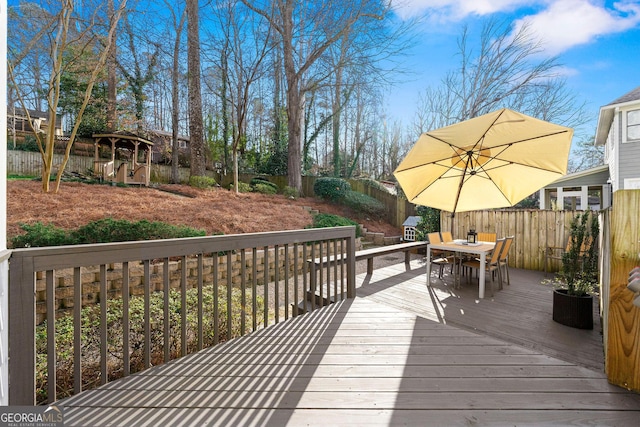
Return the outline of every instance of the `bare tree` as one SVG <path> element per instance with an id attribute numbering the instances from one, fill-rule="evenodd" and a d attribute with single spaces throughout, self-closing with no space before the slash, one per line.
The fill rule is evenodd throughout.
<path id="1" fill-rule="evenodd" d="M 116 105 L 117 103 L 117 77 L 116 73 L 117 59 L 116 55 L 117 35 L 114 33 L 114 39 L 109 48 L 107 60 L 107 108 L 106 127 L 108 132 L 113 132 L 117 127 Z M 113 16 L 114 12 L 114 0 L 108 0 L 108 16 Z"/>
<path id="2" fill-rule="evenodd" d="M 578 141 L 569 160 L 568 169 L 568 173 L 572 173 L 596 167 L 605 164 L 604 159 L 604 154 L 605 146 L 597 146 L 595 145 L 593 136 L 581 136 Z"/>
<path id="3" fill-rule="evenodd" d="M 190 145 L 191 153 L 190 176 L 204 176 L 206 172 L 202 101 L 201 86 L 200 38 L 199 33 L 199 13 L 198 0 L 186 0 L 187 28 L 187 46 L 188 80 L 189 114 Z"/>
<path id="4" fill-rule="evenodd" d="M 107 33 L 100 34 L 96 18 L 107 12 L 97 5 L 93 10 L 93 16 L 81 18 L 78 13 L 87 9 L 71 0 L 64 0 L 58 5 L 59 9 L 52 9 L 49 16 L 52 21 L 45 25 L 52 30 L 47 33 L 40 33 L 41 41 L 46 41 L 49 47 L 50 74 L 46 89 L 46 98 L 50 131 L 44 135 L 32 127 L 43 161 L 42 182 L 44 192 L 50 192 L 49 179 L 53 166 L 53 158 L 56 136 L 54 130 L 60 96 L 61 75 L 79 58 L 90 49 L 98 52 L 98 57 L 85 77 L 87 86 L 84 97 L 66 146 L 62 163 L 58 167 L 54 191 L 58 192 L 62 173 L 66 166 L 85 109 L 89 102 L 93 88 L 105 66 L 109 52 L 109 48 L 115 36 L 116 27 L 126 6 L 126 0 L 122 0 L 114 14 L 108 17 Z M 18 85 L 14 70 L 24 55 L 17 52 L 8 62 L 9 74 L 30 125 L 32 121 L 22 95 L 22 88 Z M 69 55 L 70 51 L 76 54 Z"/>
<path id="5" fill-rule="evenodd" d="M 173 6 L 177 7 L 176 3 L 167 1 L 166 3 L 172 15 L 172 20 L 175 30 L 175 37 L 173 51 L 173 57 L 171 73 L 171 93 L 172 109 L 171 113 L 172 125 L 172 145 L 171 168 L 171 181 L 174 183 L 179 183 L 179 152 L 180 148 L 179 141 L 179 121 L 180 107 L 179 103 L 180 69 L 180 49 L 183 29 L 186 17 L 186 9 L 181 12 L 174 11 Z"/>
<path id="6" fill-rule="evenodd" d="M 220 20 L 220 25 L 225 38 L 223 45 L 222 59 L 223 93 L 223 101 L 226 101 L 226 84 L 228 79 L 230 84 L 229 99 L 232 108 L 234 123 L 232 130 L 233 135 L 231 148 L 233 161 L 234 189 L 238 193 L 238 156 L 246 142 L 247 117 L 253 97 L 253 84 L 266 73 L 266 69 L 264 65 L 272 46 L 271 27 L 265 23 L 260 15 L 252 16 L 248 11 L 241 8 L 242 2 L 234 0 L 228 0 L 225 5 L 215 4 Z"/>
<path id="7" fill-rule="evenodd" d="M 136 127 L 139 133 L 143 131 L 145 119 L 145 103 L 147 98 L 145 89 L 149 83 L 153 80 L 158 62 L 160 47 L 160 43 L 154 40 L 152 41 L 147 37 L 147 33 L 140 29 L 140 24 L 144 25 L 149 23 L 141 22 L 137 22 L 138 27 L 135 27 L 127 15 L 123 18 L 124 26 L 124 34 L 126 37 L 126 42 L 128 57 L 120 56 L 117 62 L 119 69 L 126 81 L 129 90 L 133 98 Z"/>
<path id="8" fill-rule="evenodd" d="M 388 7 L 375 0 L 361 0 L 349 2 L 327 1 L 298 1 L 277 0 L 254 1 L 242 0 L 245 5 L 265 18 L 270 24 L 274 31 L 278 33 L 282 47 L 286 83 L 288 131 L 288 185 L 301 192 L 301 155 L 304 114 L 305 93 L 317 83 L 306 75 L 322 55 L 335 43 L 351 30 L 355 23 L 361 20 L 382 20 Z"/>
<path id="9" fill-rule="evenodd" d="M 487 22 L 482 29 L 477 49 L 470 48 L 468 29 L 464 28 L 458 43 L 459 68 L 448 73 L 438 87 L 426 89 L 419 106 L 419 112 L 414 123 L 416 133 L 475 117 L 503 107 L 511 108 L 542 119 L 570 126 L 580 126 L 585 120 L 584 105 L 579 105 L 567 90 L 565 82 L 560 75 L 560 64 L 557 58 L 540 59 L 541 45 L 527 27 L 523 26 L 513 34 L 509 26 L 493 20 Z"/>

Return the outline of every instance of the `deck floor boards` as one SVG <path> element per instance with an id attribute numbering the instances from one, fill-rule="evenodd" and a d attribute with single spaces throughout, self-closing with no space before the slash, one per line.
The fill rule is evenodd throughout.
<path id="1" fill-rule="evenodd" d="M 428 288 L 421 261 L 413 261 L 413 269 L 406 272 L 404 264 L 377 269 L 371 277 L 360 275 L 357 297 L 328 306 L 216 347 L 210 348 L 58 402 L 65 410 L 65 425 L 177 426 L 232 425 L 352 425 L 520 425 L 635 425 L 640 417 L 640 395 L 609 384 L 603 372 L 602 345 L 598 322 L 594 331 L 581 331 L 558 325 L 551 320 L 551 288 L 540 284 L 540 275 L 533 272 L 511 271 L 511 285 L 482 300 L 477 300 L 477 286 L 465 282 L 456 290 L 448 282 L 448 275 Z"/>

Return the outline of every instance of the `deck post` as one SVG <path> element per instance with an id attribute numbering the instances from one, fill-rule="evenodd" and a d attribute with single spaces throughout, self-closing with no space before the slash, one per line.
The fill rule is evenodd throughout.
<path id="1" fill-rule="evenodd" d="M 33 258 L 28 256 L 16 256 L 20 251 L 14 251 L 10 260 L 9 281 L 9 304 L 10 308 L 9 317 L 9 369 L 11 373 L 9 385 L 9 405 L 34 406 L 35 402 L 35 291 L 36 280 L 33 265 Z"/>
<path id="2" fill-rule="evenodd" d="M 347 243 L 346 247 L 347 271 L 347 298 L 356 298 L 355 275 L 355 226 L 352 226 L 350 232 L 350 236 L 346 239 Z"/>

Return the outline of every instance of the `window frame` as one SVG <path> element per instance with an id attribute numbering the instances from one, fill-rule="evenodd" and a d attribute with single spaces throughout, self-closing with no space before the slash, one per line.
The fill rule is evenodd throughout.
<path id="1" fill-rule="evenodd" d="M 622 141 L 624 143 L 629 143 L 640 142 L 640 108 L 635 107 L 633 108 L 625 109 L 622 114 L 623 124 L 623 131 L 624 133 Z M 629 138 L 629 129 L 632 127 L 638 130 L 638 137 L 634 138 Z M 629 117 L 630 113 L 634 113 L 638 115 L 637 123 L 629 124 Z"/>

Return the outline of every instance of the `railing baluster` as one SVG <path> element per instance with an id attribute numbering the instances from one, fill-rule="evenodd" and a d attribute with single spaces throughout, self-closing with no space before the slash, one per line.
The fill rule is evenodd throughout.
<path id="1" fill-rule="evenodd" d="M 243 335 L 245 334 L 246 324 L 246 252 L 244 248 L 241 251 L 241 313 L 241 328 L 240 334 Z"/>
<path id="2" fill-rule="evenodd" d="M 302 297 L 303 309 L 304 313 L 307 313 L 309 309 L 307 301 L 308 282 L 307 277 L 308 279 L 308 265 L 307 258 L 308 260 L 307 249 L 307 244 L 303 243 L 302 255 L 303 259 L 303 293 Z"/>
<path id="3" fill-rule="evenodd" d="M 274 306 L 275 324 L 279 323 L 279 263 L 279 246 L 275 244 L 274 249 L 274 281 L 275 285 L 274 286 Z"/>
<path id="4" fill-rule="evenodd" d="M 315 296 L 318 277 L 318 270 L 321 269 L 321 262 L 319 267 L 315 264 L 316 256 L 315 257 L 316 250 L 316 246 L 315 242 L 311 242 L 311 261 L 310 288 L 310 310 L 314 311 L 316 307 L 316 300 Z M 309 292 L 305 298 L 308 299 Z"/>
<path id="5" fill-rule="evenodd" d="M 106 384 L 108 381 L 108 332 L 107 317 L 108 299 L 106 267 L 106 264 L 101 264 L 100 268 L 100 338 L 101 380 L 101 384 Z"/>
<path id="6" fill-rule="evenodd" d="M 214 252 L 212 257 L 213 267 L 213 294 L 214 314 L 213 312 L 214 320 L 214 344 L 219 344 L 219 287 L 218 282 L 219 264 L 219 260 L 218 253 Z"/>
<path id="7" fill-rule="evenodd" d="M 55 339 L 47 339 L 47 360 L 48 402 L 53 402 L 57 399 L 56 389 L 57 391 L 57 358 L 56 343 Z M 55 337 L 55 320 L 56 316 L 55 297 L 54 274 L 54 270 L 46 270 L 46 292 L 47 300 L 46 304 L 47 308 L 47 337 Z"/>
<path id="8" fill-rule="evenodd" d="M 181 260 L 181 278 L 180 282 L 181 294 L 181 356 L 187 356 L 187 257 L 182 255 Z"/>
<path id="9" fill-rule="evenodd" d="M 269 309 L 268 299 L 269 277 L 269 265 L 268 258 L 269 260 L 268 252 L 268 248 L 266 245 L 263 249 L 264 253 L 264 273 L 263 296 L 264 304 L 263 327 L 268 327 Z"/>
<path id="10" fill-rule="evenodd" d="M 347 239 L 347 256 L 346 260 L 347 264 L 347 298 L 356 298 L 355 279 L 355 234 L 354 230 Z"/>
<path id="11" fill-rule="evenodd" d="M 232 251 L 227 251 L 227 284 L 226 288 L 227 298 L 226 305 L 227 303 L 227 333 L 226 340 L 229 341 L 232 336 L 232 322 L 233 316 L 232 293 L 233 287 L 232 278 L 233 274 L 232 272 L 233 268 L 232 257 L 233 254 Z"/>
<path id="12" fill-rule="evenodd" d="M 130 334 L 129 311 L 129 262 L 122 262 L 122 290 L 123 312 L 123 375 L 126 376 L 130 375 Z"/>
<path id="13" fill-rule="evenodd" d="M 82 351 L 81 338 L 82 334 L 81 327 L 82 291 L 81 274 L 81 267 L 74 267 L 74 316 L 74 367 L 74 393 L 77 394 L 82 391 L 82 367 L 81 363 L 82 357 Z"/>
<path id="14" fill-rule="evenodd" d="M 284 282 L 284 317 L 286 321 L 289 317 L 288 315 L 289 311 L 289 275 L 290 270 L 289 265 L 289 248 L 288 244 L 284 244 L 284 268 L 283 270 L 285 275 Z"/>
<path id="15" fill-rule="evenodd" d="M 197 309 L 198 327 L 197 350 L 201 350 L 203 347 L 203 338 L 204 334 L 203 327 L 203 276 L 204 272 L 203 259 L 203 254 L 200 252 L 197 256 L 198 272 L 198 281 L 197 285 L 198 293 L 198 311 Z"/>
<path id="16" fill-rule="evenodd" d="M 163 288 L 164 292 L 163 299 L 163 320 L 164 360 L 165 363 L 169 362 L 171 357 L 170 350 L 170 287 L 169 258 L 165 258 L 163 266 Z"/>
<path id="17" fill-rule="evenodd" d="M 252 258 L 253 256 L 252 265 L 252 331 L 257 331 L 257 249 L 255 246 L 252 250 Z"/>
<path id="18" fill-rule="evenodd" d="M 319 272 L 318 288 L 319 296 L 319 306 L 322 307 L 324 306 L 323 298 L 324 294 L 323 292 L 324 280 L 324 265 L 325 267 L 324 256 L 323 244 L 322 240 L 319 244 L 319 257 L 320 261 Z M 316 300 L 315 292 L 314 294 L 313 299 Z"/>
<path id="19" fill-rule="evenodd" d="M 344 245 L 344 239 L 340 239 L 340 252 L 343 260 L 344 261 L 340 263 L 340 287 L 341 291 L 340 293 L 341 299 L 345 299 L 345 291 L 344 280 L 345 276 L 344 271 L 344 267 L 346 259 L 346 255 Z"/>
<path id="20" fill-rule="evenodd" d="M 144 272 L 144 350 L 144 369 L 148 369 L 151 365 L 151 332 L 150 317 L 151 319 L 150 306 L 151 291 L 150 288 L 151 285 L 150 280 L 150 260 L 143 260 Z"/>
<path id="21" fill-rule="evenodd" d="M 298 315 L 299 293 L 298 289 L 299 285 L 298 256 L 298 243 L 294 243 L 294 250 L 293 248 L 294 259 L 293 263 L 294 265 L 293 269 L 294 279 L 294 302 L 295 306 L 292 314 L 294 318 Z"/>
<path id="22" fill-rule="evenodd" d="M 338 253 L 338 241 L 334 239 L 333 244 L 333 255 L 336 261 L 333 265 L 333 294 L 334 302 L 338 302 L 338 255 L 340 260 L 340 267 L 342 270 L 342 263 L 344 262 L 344 258 L 342 257 L 342 253 Z"/>

